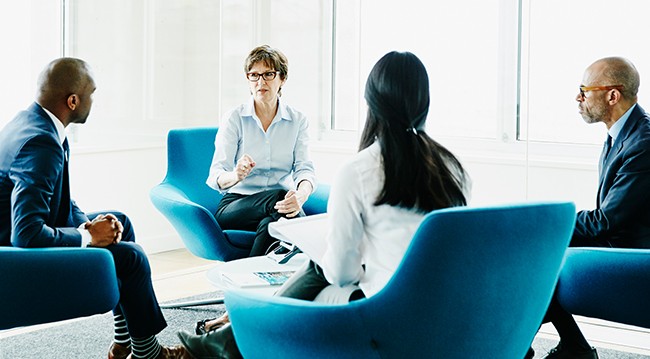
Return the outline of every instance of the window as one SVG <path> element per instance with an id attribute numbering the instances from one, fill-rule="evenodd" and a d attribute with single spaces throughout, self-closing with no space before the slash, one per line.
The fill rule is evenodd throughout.
<path id="1" fill-rule="evenodd" d="M 76 130 L 94 143 L 110 138 L 106 133 L 117 131 L 123 134 L 118 137 L 127 140 L 132 136 L 159 136 L 172 127 L 208 125 L 216 125 L 225 112 L 246 101 L 250 95 L 243 68 L 244 60 L 254 46 L 268 44 L 284 52 L 290 62 L 288 82 L 283 90 L 283 99 L 310 117 L 314 137 L 329 114 L 330 53 L 331 1 L 278 0 L 274 1 L 202 0 L 191 1 L 177 0 L 126 0 L 104 1 L 69 0 L 71 17 L 70 55 L 86 59 L 94 69 L 98 88 L 92 113 L 87 124 Z"/>
<path id="2" fill-rule="evenodd" d="M 105 134 L 118 131 L 125 142 L 133 142 L 132 136 L 162 136 L 170 127 L 216 125 L 225 112 L 246 100 L 250 93 L 241 65 L 252 47 L 265 43 L 284 51 L 290 62 L 289 79 L 283 90 L 284 100 L 309 116 L 313 138 L 356 137 L 365 120 L 364 88 L 366 76 L 378 58 L 390 50 L 411 51 L 423 60 L 430 74 L 432 103 L 429 114 L 429 132 L 437 137 L 497 140 L 507 143 L 516 139 L 559 144 L 601 144 L 601 126 L 585 126 L 576 110 L 575 96 L 584 68 L 597 58 L 614 55 L 630 57 L 643 76 L 650 73 L 650 55 L 643 50 L 641 38 L 650 28 L 643 16 L 650 5 L 645 0 L 621 0 L 615 8 L 602 0 L 469 0 L 461 2 L 423 2 L 416 0 L 326 0 L 312 1 L 290 0 L 136 0 L 93 1 L 87 0 L 34 0 L 17 2 L 15 11 L 1 13 L 0 24 L 9 55 L 3 58 L 0 115 L 0 125 L 5 123 L 33 99 L 36 77 L 46 62 L 62 54 L 84 58 L 93 67 L 98 86 L 89 124 L 74 130 L 93 143 L 117 137 Z M 611 31 L 612 19 L 626 19 L 624 30 L 614 22 L 617 31 Z"/>
<path id="3" fill-rule="evenodd" d="M 431 85 L 431 107 L 429 113 L 429 132 L 450 136 L 496 138 L 500 135 L 501 123 L 507 117 L 510 121 L 514 112 L 514 91 L 507 92 L 503 90 L 509 84 L 514 87 L 516 56 L 516 23 L 515 2 L 502 0 L 447 2 L 424 2 L 417 0 L 358 0 L 354 1 L 336 1 L 336 49 L 335 66 L 336 102 L 334 129 L 355 130 L 362 128 L 365 114 L 363 92 L 367 76 L 375 62 L 386 53 L 393 50 L 414 52 L 427 67 Z M 513 65 L 512 70 L 502 70 L 509 61 Z M 501 4 L 511 4 L 510 14 Z"/>
<path id="4" fill-rule="evenodd" d="M 335 137 L 349 139 L 357 136 L 365 121 L 365 104 L 363 92 L 367 75 L 378 58 L 390 50 L 410 51 L 419 56 L 427 67 L 431 81 L 430 131 L 439 135 L 494 139 L 514 139 L 516 59 L 516 5 L 514 0 L 470 1 L 473 12 L 466 11 L 468 3 L 424 3 L 414 0 L 395 1 L 339 0 L 302 1 L 298 0 L 223 0 L 219 1 L 147 0 L 86 1 L 68 0 L 70 11 L 69 55 L 86 59 L 95 70 L 98 85 L 92 117 L 79 131 L 87 134 L 85 138 L 109 138 L 105 132 L 129 127 L 129 134 L 161 135 L 170 127 L 217 124 L 222 115 L 248 98 L 248 87 L 242 68 L 245 57 L 254 46 L 268 44 L 281 50 L 287 55 L 290 65 L 288 82 L 283 90 L 283 99 L 307 115 L 311 123 L 312 138 L 319 139 L 335 131 Z"/>
<path id="5" fill-rule="evenodd" d="M 650 2 L 643 0 L 620 0 L 613 7 L 611 2 L 600 0 L 524 0 L 522 37 L 524 41 L 522 48 L 522 139 L 544 142 L 589 144 L 602 144 L 604 137 L 604 126 L 595 125 L 587 126 L 577 112 L 577 104 L 575 100 L 584 70 L 595 60 L 609 56 L 622 56 L 631 59 L 641 74 L 640 100 L 642 104 L 645 91 L 644 80 L 650 78 L 650 55 L 643 45 L 650 30 L 647 14 L 650 9 Z"/>

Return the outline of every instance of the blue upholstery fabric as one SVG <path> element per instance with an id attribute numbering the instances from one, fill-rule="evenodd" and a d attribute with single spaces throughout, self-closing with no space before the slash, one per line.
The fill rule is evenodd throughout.
<path id="1" fill-rule="evenodd" d="M 108 250 L 96 248 L 50 248 L 26 249 L 0 246 L 0 329 L 45 323 L 108 312 L 117 305 L 119 297 L 118 285 L 113 258 Z"/>
<path id="2" fill-rule="evenodd" d="M 417 358 L 523 358 L 537 331 L 551 299 L 565 251 L 571 237 L 575 219 L 575 209 L 572 203 L 538 203 L 486 208 L 457 208 L 435 211 L 426 216 L 415 235 L 402 263 L 385 288 L 373 297 L 342 305 L 327 305 L 286 298 L 263 296 L 241 291 L 226 292 L 226 302 L 236 339 L 243 355 L 246 359 L 265 358 Z"/>
<path id="3" fill-rule="evenodd" d="M 574 314 L 642 327 L 650 328 L 650 249 L 588 248 L 569 248 L 560 276 L 557 292 L 558 299 L 563 308 Z"/>
<path id="4" fill-rule="evenodd" d="M 168 136 L 168 167 L 166 176 L 162 183 L 153 188 L 149 194 L 154 205 L 171 223 L 190 252 L 199 257 L 213 260 L 228 261 L 248 256 L 254 239 L 254 232 L 231 230 L 222 230 L 214 217 L 218 203 L 222 197 L 220 193 L 207 186 L 206 181 L 214 152 L 214 140 L 218 129 L 214 127 L 188 128 L 170 130 Z M 319 185 L 315 193 L 311 195 L 304 207 L 305 214 L 325 213 L 329 191 L 327 185 Z"/>

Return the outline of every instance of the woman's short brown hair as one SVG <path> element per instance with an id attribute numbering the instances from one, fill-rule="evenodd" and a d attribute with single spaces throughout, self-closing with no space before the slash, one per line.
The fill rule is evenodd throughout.
<path id="1" fill-rule="evenodd" d="M 244 67 L 245 73 L 248 73 L 255 63 L 261 62 L 279 72 L 280 78 L 284 81 L 288 75 L 288 61 L 285 55 L 277 49 L 274 49 L 267 45 L 263 45 L 257 47 L 252 50 L 246 59 Z"/>

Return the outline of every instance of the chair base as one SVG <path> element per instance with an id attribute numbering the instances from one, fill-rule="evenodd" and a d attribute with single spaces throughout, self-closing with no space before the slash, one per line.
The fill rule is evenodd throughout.
<path id="1" fill-rule="evenodd" d="M 212 298 L 210 299 L 187 301 L 174 303 L 164 304 L 160 304 L 160 308 L 167 309 L 176 309 L 180 308 L 200 306 L 211 305 L 224 304 L 224 298 Z"/>

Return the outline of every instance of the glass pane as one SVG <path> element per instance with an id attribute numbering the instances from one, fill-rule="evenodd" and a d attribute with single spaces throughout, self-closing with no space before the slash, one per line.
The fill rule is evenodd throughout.
<path id="1" fill-rule="evenodd" d="M 282 0 L 275 1 L 249 0 L 196 1 L 176 0 L 139 1 L 127 0 L 103 1 L 70 0 L 72 9 L 71 32 L 71 54 L 86 59 L 94 69 L 98 85 L 93 111 L 87 125 L 77 130 L 93 137 L 115 129 L 127 127 L 135 134 L 161 134 L 171 127 L 187 126 L 216 125 L 225 112 L 246 101 L 250 95 L 248 84 L 243 72 L 243 62 L 253 46 L 268 44 L 285 52 L 290 62 L 290 76 L 283 93 L 287 102 L 305 113 L 311 121 L 313 131 L 317 131 L 320 123 L 329 117 L 330 47 L 331 0 L 316 1 Z"/>
<path id="2" fill-rule="evenodd" d="M 222 7 L 223 11 L 222 18 L 222 27 L 221 40 L 222 44 L 221 69 L 221 112 L 218 119 L 226 112 L 246 101 L 250 95 L 248 81 L 244 75 L 244 66 L 245 58 L 254 46 L 254 2 L 250 0 L 246 1 L 236 0 L 222 0 Z"/>
<path id="3" fill-rule="evenodd" d="M 120 0 L 102 1 L 70 0 L 69 56 L 79 57 L 87 61 L 93 70 L 97 89 L 94 96 L 93 108 L 86 125 L 73 128 L 75 139 L 94 143 L 122 137 L 107 136 L 107 134 L 119 132 L 125 135 L 135 132 L 143 132 L 146 100 L 145 87 L 147 75 L 145 64 L 145 20 L 146 9 L 143 1 Z M 124 128 L 130 128 L 125 134 Z M 155 67 L 149 71 L 156 72 Z M 176 39 L 170 38 L 170 42 Z"/>
<path id="4" fill-rule="evenodd" d="M 11 1 L 11 6 L 0 12 L 0 33 L 2 37 L 3 55 L 0 60 L 0 129 L 19 112 L 27 108 L 35 99 L 36 83 L 41 70 L 52 60 L 61 56 L 62 40 L 61 2 L 49 0 Z"/>
<path id="5" fill-rule="evenodd" d="M 360 54 L 358 76 L 336 77 L 337 86 L 359 89 L 358 98 L 363 103 L 363 91 L 368 73 L 377 60 L 386 53 L 393 50 L 414 52 L 424 63 L 430 76 L 432 102 L 429 114 L 430 132 L 447 135 L 495 138 L 497 133 L 497 120 L 499 53 L 499 22 L 500 0 L 481 1 L 439 2 L 412 0 L 374 0 L 360 2 L 359 49 Z M 339 45 L 344 48 L 343 40 L 354 41 L 354 33 L 343 36 L 338 35 Z M 337 57 L 336 69 L 347 67 L 346 57 Z M 348 117 L 357 112 L 351 104 Z M 338 6 L 353 6 L 340 1 Z M 337 115 L 343 109 L 337 108 Z"/>
<path id="6" fill-rule="evenodd" d="M 522 138 L 529 136 L 530 140 L 569 143 L 602 144 L 605 136 L 605 125 L 586 125 L 578 113 L 576 98 L 585 68 L 598 59 L 609 56 L 622 56 L 631 60 L 640 72 L 642 85 L 639 92 L 639 102 L 643 106 L 644 96 L 644 79 L 650 79 L 650 53 L 643 45 L 650 30 L 647 14 L 650 9 L 650 2 L 643 0 L 620 0 L 612 7 L 612 2 L 601 0 L 531 0 L 529 6 L 529 50 L 522 68 L 530 70 L 524 78 L 524 94 L 522 101 L 527 110 L 522 112 Z"/>

